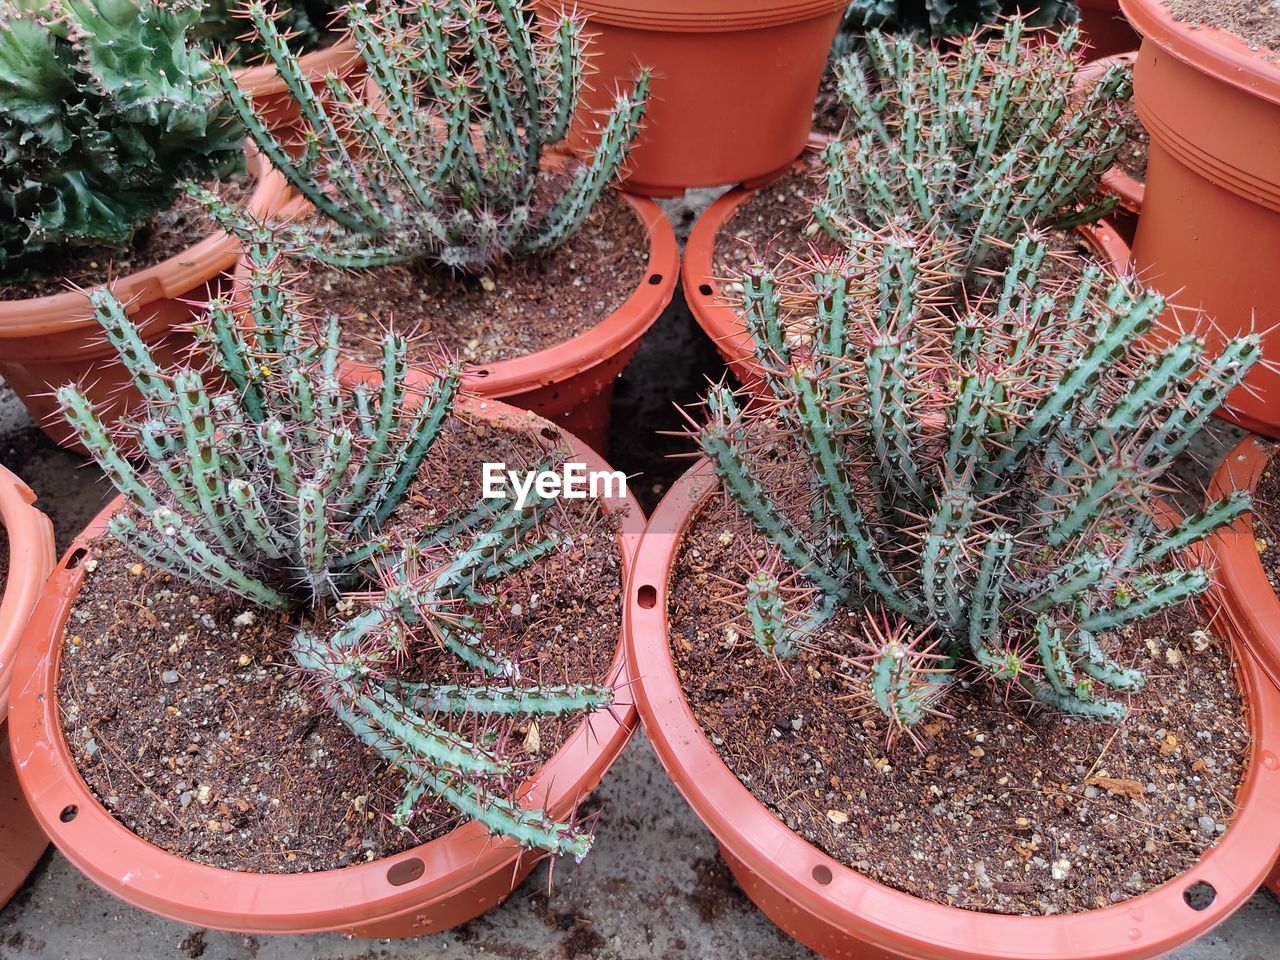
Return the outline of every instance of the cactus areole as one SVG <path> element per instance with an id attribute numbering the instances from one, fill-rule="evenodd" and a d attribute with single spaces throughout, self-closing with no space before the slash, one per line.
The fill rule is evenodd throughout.
<path id="1" fill-rule="evenodd" d="M 17 701 L 14 746 L 26 792 L 47 834 L 94 880 L 136 905 L 191 923 L 243 931 L 288 932 L 339 929 L 377 937 L 426 934 L 469 919 L 495 903 L 546 853 L 584 856 L 593 838 L 573 812 L 630 736 L 632 713 L 619 655 L 604 682 L 579 685 L 524 675 L 518 644 L 505 647 L 490 635 L 502 580 L 573 544 L 574 528 L 536 488 L 518 500 L 506 490 L 437 516 L 426 529 L 400 529 L 395 519 L 430 451 L 456 415 L 479 426 L 511 424 L 534 439 L 551 471 L 563 455 L 602 475 L 609 468 L 577 441 L 530 414 L 460 394 L 458 365 L 443 361 L 428 384 L 410 385 L 403 337 L 386 335 L 380 381 L 346 388 L 338 378 L 337 323 L 312 341 L 278 258 L 257 259 L 246 293 L 250 324 L 228 299 L 214 299 L 195 330 L 214 375 L 189 368 L 162 372 L 118 301 L 105 293 L 93 294 L 97 318 L 148 404 L 114 434 L 133 434 L 145 460 L 130 462 L 79 387 L 62 387 L 57 400 L 82 442 L 121 493 L 70 551 L 43 591 Z M 148 567 L 238 598 L 260 612 L 284 614 L 293 639 L 276 656 L 290 659 L 358 742 L 403 776 L 401 798 L 385 812 L 393 825 L 410 825 L 424 796 L 453 809 L 463 826 L 406 853 L 342 869 L 288 876 L 233 872 L 180 859 L 132 834 L 98 803 L 77 771 L 60 726 L 57 687 L 67 616 L 85 578 L 94 539 L 106 532 Z M 522 717 L 587 718 L 541 769 L 528 779 L 508 754 L 512 719 Z M 624 574 L 641 517 L 633 500 L 614 489 L 595 501 L 618 521 Z M 423 642 L 453 665 L 453 679 L 418 682 L 398 669 Z"/>

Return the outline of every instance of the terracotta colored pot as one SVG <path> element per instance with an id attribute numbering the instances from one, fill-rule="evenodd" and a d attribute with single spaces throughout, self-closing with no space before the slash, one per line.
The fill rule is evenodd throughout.
<path id="1" fill-rule="evenodd" d="M 1226 834 L 1192 869 L 1151 892 L 1109 908 L 1070 915 L 1033 917 L 986 914 L 934 904 L 869 880 L 800 838 L 755 798 L 722 761 L 687 704 L 670 654 L 667 619 L 668 593 L 678 546 L 699 505 L 719 489 L 711 465 L 704 459 L 683 476 L 661 502 L 647 528 L 629 585 L 626 636 L 642 721 L 664 767 L 691 806 L 716 837 L 724 859 L 747 895 L 785 932 L 825 956 L 863 960 L 1132 960 L 1161 956 L 1213 928 L 1250 897 L 1268 873 L 1280 847 L 1280 819 L 1275 816 L 1274 799 L 1280 789 L 1280 694 L 1245 651 L 1240 650 L 1239 671 L 1253 736 L 1248 772 L 1239 796 L 1236 816 Z M 1186 898 L 1190 891 L 1204 892 L 1203 883 L 1216 894 L 1209 906 L 1197 912 Z"/>
<path id="2" fill-rule="evenodd" d="M 40 822 L 63 854 L 94 882 L 129 903 L 183 923 L 249 933 L 301 933 L 337 931 L 373 938 L 418 936 L 437 932 L 470 920 L 501 902 L 542 858 L 507 840 L 489 837 L 483 826 L 473 820 L 434 840 L 391 857 L 334 870 L 287 875 L 239 872 L 193 863 L 159 849 L 129 831 L 99 804 L 78 773 L 63 733 L 57 697 L 64 623 L 84 577 L 80 564 L 93 538 L 102 533 L 118 499 L 95 519 L 65 555 L 47 583 L 24 637 L 11 715 L 13 747 L 24 791 Z M 615 708 L 593 712 L 521 790 L 525 802 L 561 818 L 592 791 L 626 744 L 637 723 L 621 638 L 607 681 L 616 690 Z M 629 496 L 601 501 L 606 512 L 621 521 L 617 537 L 625 579 L 634 560 L 644 522 L 640 507 Z M 481 420 L 528 430 L 555 431 L 544 419 L 490 400 L 465 398 L 462 409 Z M 562 434 L 572 459 L 594 469 L 609 469 L 602 459 L 576 438 Z"/>
<path id="3" fill-rule="evenodd" d="M 1106 218 L 1127 242 L 1132 244 L 1141 212 L 1145 185 L 1131 176 L 1117 164 L 1104 172 L 1099 192 L 1105 196 L 1115 196 L 1118 202 L 1114 211 Z M 1076 82 L 1081 88 L 1086 88 L 1098 79 L 1111 64 L 1116 63 L 1133 66 L 1137 58 L 1137 50 L 1125 52 L 1090 61 L 1077 71 Z"/>
<path id="4" fill-rule="evenodd" d="M 280 78 L 273 65 L 267 63 L 237 70 L 235 76 L 237 83 L 247 94 L 271 130 L 279 134 L 298 123 L 299 109 L 284 81 Z M 354 39 L 344 33 L 337 41 L 328 47 L 305 53 L 298 60 L 305 76 L 318 88 L 329 73 L 334 73 L 353 85 L 363 78 L 366 66 L 358 53 Z"/>
<path id="5" fill-rule="evenodd" d="M 659 206 L 649 199 L 622 192 L 621 197 L 647 231 L 650 245 L 645 277 L 626 300 L 593 327 L 570 340 L 522 357 L 467 368 L 466 387 L 472 392 L 530 410 L 564 427 L 602 453 L 607 453 L 610 409 L 614 381 L 634 354 L 642 337 L 673 298 L 678 277 L 679 257 L 674 231 Z M 264 178 L 264 192 L 255 197 L 253 211 L 258 217 L 274 212 L 282 219 L 297 218 L 309 208 L 307 201 L 294 193 L 280 173 L 273 171 Z M 348 360 L 342 366 L 346 383 L 377 375 L 374 366 Z M 242 259 L 236 270 L 237 282 L 243 282 L 249 265 Z M 551 154 L 543 162 L 564 163 L 565 159 Z"/>
<path id="6" fill-rule="evenodd" d="M 141 401 L 114 349 L 106 342 L 83 290 L 67 292 L 23 300 L 0 300 L 0 374 L 24 402 L 34 421 L 58 444 L 82 451 L 70 427 L 62 421 L 53 391 L 67 383 L 78 381 L 108 423 Z M 182 361 L 192 344 L 191 336 L 180 327 L 192 319 L 198 306 L 225 289 L 226 275 L 234 265 L 239 252 L 239 241 L 220 231 L 160 263 L 114 280 L 109 286 L 127 308 L 160 365 L 170 367 Z M 264 182 L 259 179 L 250 202 L 259 208 L 268 201 Z M 259 169 L 257 154 L 248 152 L 250 171 Z"/>
<path id="7" fill-rule="evenodd" d="M 654 70 L 645 126 L 628 159 L 627 190 L 653 195 L 676 196 L 689 187 L 753 181 L 784 170 L 803 150 L 822 71 L 844 7 L 844 0 L 683 0 L 538 0 L 555 13 L 572 8 L 585 17 L 594 36 L 587 49 L 593 70 L 568 142 L 577 151 L 586 151 L 594 144 L 601 111 L 608 111 L 616 90 L 630 86 L 640 65 Z"/>
<path id="8" fill-rule="evenodd" d="M 0 465 L 0 522 L 7 540 L 8 574 L 0 595 L 0 909 L 4 906 L 23 882 L 47 846 L 47 840 L 35 820 L 20 789 L 10 753 L 6 717 L 10 686 L 14 677 L 14 658 L 25 627 L 55 560 L 55 550 L 52 525 L 47 517 L 34 507 L 35 495 L 17 476 Z"/>
<path id="9" fill-rule="evenodd" d="M 749 384 L 757 380 L 757 367 L 751 339 L 740 320 L 736 307 L 723 297 L 720 281 L 714 275 L 714 254 L 718 236 L 734 211 L 754 194 L 754 190 L 739 188 L 724 194 L 710 205 L 697 220 L 686 243 L 682 265 L 682 281 L 684 297 L 698 323 L 712 340 L 740 383 Z M 1115 228 L 1103 221 L 1080 229 L 1086 241 L 1115 272 L 1125 272 L 1129 259 L 1129 248 Z"/>
<path id="10" fill-rule="evenodd" d="M 1202 307 L 1215 322 L 1219 333 L 1209 338 L 1211 352 L 1228 338 L 1250 330 L 1264 331 L 1264 355 L 1280 358 L 1280 185 L 1280 67 L 1222 30 L 1174 21 L 1160 0 L 1122 0 L 1123 10 L 1143 36 L 1135 73 L 1135 104 L 1151 140 L 1142 218 L 1132 248 L 1138 274 L 1189 312 Z M 1280 368 L 1257 366 L 1219 415 L 1265 435 L 1280 436 Z"/>
<path id="11" fill-rule="evenodd" d="M 1138 44 L 1139 36 L 1120 11 L 1119 0 L 1077 0 L 1080 17 L 1078 26 L 1089 47 L 1086 56 L 1090 59 L 1104 58 L 1135 49 Z"/>

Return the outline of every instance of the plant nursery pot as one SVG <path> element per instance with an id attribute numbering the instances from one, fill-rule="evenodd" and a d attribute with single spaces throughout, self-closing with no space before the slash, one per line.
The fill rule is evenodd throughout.
<path id="1" fill-rule="evenodd" d="M 22 300 L 0 301 L 0 374 L 22 400 L 34 420 L 58 445 L 85 452 L 59 413 L 54 391 L 64 384 L 78 382 L 106 422 L 112 422 L 141 401 L 113 347 L 106 342 L 84 291 L 73 291 Z M 110 290 L 123 302 L 157 361 L 166 368 L 182 360 L 193 342 L 189 334 L 181 328 L 210 297 L 224 290 L 225 280 L 239 253 L 239 242 L 221 230 L 160 263 L 109 282 Z M 250 201 L 261 208 L 269 193 L 265 180 L 259 178 Z M 248 151 L 250 172 L 260 169 L 256 152 Z"/>
<path id="2" fill-rule="evenodd" d="M 650 246 L 645 274 L 638 286 L 618 308 L 584 333 L 569 340 L 522 357 L 467 368 L 464 384 L 469 391 L 532 411 L 560 425 L 602 453 L 607 453 L 610 412 L 614 381 L 633 356 L 642 337 L 673 298 L 679 271 L 679 252 L 672 227 L 659 206 L 647 198 L 625 193 L 619 194 L 647 232 Z M 296 218 L 309 208 L 308 202 L 294 193 L 282 175 L 272 170 L 264 179 L 264 191 L 253 200 L 262 206 L 249 208 L 259 217 L 275 211 L 283 219 Z M 347 384 L 377 375 L 375 366 L 360 362 L 344 361 L 341 374 Z M 236 269 L 237 282 L 242 283 L 247 275 L 248 263 L 242 258 Z M 551 154 L 543 162 L 559 165 L 567 160 Z"/>
<path id="3" fill-rule="evenodd" d="M 1280 694 L 1246 651 L 1240 650 L 1239 673 L 1253 738 L 1247 774 L 1239 795 L 1236 816 L 1226 834 L 1192 869 L 1150 892 L 1108 908 L 1073 914 L 1035 917 L 978 913 L 923 900 L 872 881 L 801 839 L 755 798 L 718 756 L 686 702 L 670 652 L 667 618 L 669 584 L 681 538 L 699 508 L 720 486 L 708 461 L 699 461 L 667 493 L 649 523 L 630 582 L 625 629 L 642 721 L 665 770 L 718 841 L 723 857 L 744 891 L 770 919 L 795 939 L 827 957 L 872 960 L 1130 960 L 1162 956 L 1209 930 L 1247 900 L 1267 876 L 1280 846 L 1280 824 L 1274 814 L 1274 799 L 1280 787 Z M 1216 893 L 1208 907 L 1197 912 L 1187 894 L 1207 892 L 1202 883 Z"/>
<path id="4" fill-rule="evenodd" d="M 36 817 L 63 854 L 95 883 L 135 906 L 184 923 L 247 933 L 303 933 L 335 931 L 371 938 L 407 937 L 431 934 L 468 921 L 502 902 L 542 858 L 507 839 L 490 837 L 480 822 L 470 821 L 439 838 L 392 856 L 343 868 L 287 875 L 240 872 L 194 863 L 168 853 L 133 834 L 102 807 L 81 778 L 64 737 L 57 692 L 63 645 L 63 627 L 84 575 L 80 565 L 90 541 L 101 532 L 120 502 L 117 498 L 90 524 L 55 568 L 33 614 L 22 645 L 12 712 L 12 737 L 22 785 Z M 630 677 L 620 637 L 607 681 L 615 690 L 615 707 L 594 712 L 521 789 L 521 799 L 561 819 L 594 789 L 628 741 L 637 723 Z M 530 413 L 482 398 L 464 397 L 458 409 L 483 422 L 559 434 L 573 461 L 586 463 L 589 469 L 607 469 L 605 462 L 585 444 Z M 604 511 L 620 521 L 617 537 L 624 581 L 636 555 L 645 517 L 629 495 L 601 500 Z"/>
<path id="5" fill-rule="evenodd" d="M 0 522 L 7 540 L 8 572 L 0 596 L 0 907 L 4 906 L 24 881 L 47 846 L 47 840 L 37 823 L 21 791 L 10 752 L 7 727 L 5 723 L 10 687 L 14 678 L 14 659 L 25 627 L 55 560 L 55 550 L 52 525 L 47 517 L 34 506 L 35 494 L 16 476 L 0 465 Z"/>
<path id="6" fill-rule="evenodd" d="M 751 339 L 740 320 L 736 308 L 724 299 L 719 278 L 714 277 L 714 256 L 718 237 L 734 211 L 755 193 L 753 189 L 739 188 L 726 193 L 709 205 L 696 222 L 687 241 L 681 269 L 684 297 L 697 322 L 711 339 L 739 382 L 746 385 L 758 382 L 758 369 Z M 1129 248 L 1115 227 L 1103 221 L 1079 229 L 1089 246 L 1117 273 L 1126 271 L 1129 259 Z M 811 143 L 816 149 L 820 144 L 820 134 L 815 134 Z"/>
<path id="7" fill-rule="evenodd" d="M 1132 243 L 1142 208 L 1145 185 L 1127 173 L 1117 163 L 1103 173 L 1099 192 L 1106 196 L 1117 197 L 1117 205 L 1107 219 L 1127 242 Z M 1137 50 L 1130 50 L 1090 61 L 1077 71 L 1077 84 L 1083 88 L 1095 81 L 1115 62 L 1132 67 L 1137 58 Z"/>
<path id="8" fill-rule="evenodd" d="M 587 49 L 593 71 L 567 143 L 578 152 L 589 151 L 596 141 L 600 115 L 611 106 L 616 90 L 630 86 L 640 66 L 654 69 L 645 124 L 628 158 L 625 184 L 629 191 L 661 196 L 681 195 L 686 188 L 753 181 L 784 170 L 804 149 L 819 82 L 845 3 L 841 0 L 580 0 L 539 0 L 540 5 L 558 14 L 569 8 L 585 17 L 594 36 Z"/>
<path id="9" fill-rule="evenodd" d="M 1119 0 L 1078 0 L 1079 14 L 1078 26 L 1088 46 L 1085 56 L 1091 59 L 1105 58 L 1135 49 L 1139 40 L 1139 36 L 1120 10 Z"/>
<path id="10" fill-rule="evenodd" d="M 266 121 L 268 128 L 277 133 L 295 125 L 299 118 L 299 106 L 271 63 L 238 69 L 235 74 L 236 82 L 245 92 Z M 347 34 L 343 34 L 336 42 L 325 48 L 314 50 L 299 57 L 299 64 L 305 76 L 314 84 L 320 84 L 328 74 L 332 73 L 354 85 L 363 77 L 365 66 L 357 51 L 355 41 Z"/>
<path id="11" fill-rule="evenodd" d="M 1225 339 L 1252 330 L 1263 332 L 1265 356 L 1280 357 L 1280 195 L 1280 66 L 1265 59 L 1265 51 L 1250 50 L 1239 38 L 1217 29 L 1175 21 L 1160 0 L 1122 0 L 1122 8 L 1143 37 L 1135 70 L 1135 103 L 1142 122 L 1151 136 L 1142 216 L 1132 250 L 1137 275 L 1168 295 L 1177 308 L 1203 309 L 1217 326 L 1208 346 L 1217 350 Z M 1280 369 L 1259 364 L 1218 414 L 1256 432 L 1280 437 Z"/>

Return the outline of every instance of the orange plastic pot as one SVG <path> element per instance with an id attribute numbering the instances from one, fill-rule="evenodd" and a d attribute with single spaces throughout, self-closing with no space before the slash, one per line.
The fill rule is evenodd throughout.
<path id="1" fill-rule="evenodd" d="M 542 858 L 507 839 L 490 837 L 483 826 L 473 820 L 434 840 L 391 857 L 334 870 L 288 875 L 239 872 L 193 863 L 159 849 L 129 831 L 99 804 L 80 776 L 63 735 L 57 689 L 63 646 L 63 627 L 83 579 L 82 559 L 119 504 L 117 499 L 92 522 L 56 567 L 33 613 L 22 644 L 11 714 L 11 734 L 22 786 L 38 820 L 64 855 L 95 883 L 133 905 L 187 924 L 250 933 L 302 933 L 336 931 L 373 938 L 418 936 L 437 932 L 470 920 L 501 902 Z M 593 712 L 520 791 L 523 802 L 563 818 L 592 791 L 625 746 L 637 722 L 621 637 L 607 681 L 615 690 L 615 708 Z M 491 400 L 465 397 L 460 407 L 473 418 L 522 430 L 551 431 L 563 438 L 573 462 L 585 462 L 589 469 L 609 469 L 603 460 L 577 438 L 561 433 L 541 418 Z M 617 537 L 625 579 L 633 564 L 645 518 L 630 495 L 602 500 L 604 511 L 619 521 Z"/>
<path id="2" fill-rule="evenodd" d="M 1079 14 L 1078 28 L 1089 47 L 1085 55 L 1090 59 L 1104 58 L 1135 49 L 1139 40 L 1138 35 L 1121 12 L 1119 0 L 1078 0 Z"/>
<path id="3" fill-rule="evenodd" d="M 52 525 L 47 517 L 34 507 L 35 495 L 17 476 L 0 465 L 0 522 L 7 540 L 8 574 L 0 595 L 0 909 L 4 906 L 24 881 L 47 846 L 47 840 L 37 824 L 19 786 L 9 747 L 6 717 L 10 686 L 14 678 L 14 659 L 25 627 L 56 557 Z"/>
<path id="4" fill-rule="evenodd" d="M 1175 21 L 1160 0 L 1122 0 L 1121 7 L 1143 37 L 1135 70 L 1135 102 L 1140 119 L 1151 136 L 1142 215 L 1133 246 L 1134 265 L 1140 277 L 1169 296 L 1174 305 L 1190 312 L 1202 308 L 1217 326 L 1209 349 L 1219 348 L 1226 339 L 1254 329 L 1263 333 L 1265 356 L 1280 357 L 1280 191 L 1280 67 L 1222 30 Z M 1247 428 L 1269 436 L 1280 436 L 1280 367 L 1258 365 L 1218 414 Z"/>
<path id="5" fill-rule="evenodd" d="M 716 838 L 723 857 L 744 891 L 773 922 L 798 941 L 828 957 L 856 960 L 1138 960 L 1162 956 L 1212 929 L 1249 898 L 1268 874 L 1280 848 L 1280 819 L 1274 814 L 1280 784 L 1280 695 L 1246 650 L 1239 649 L 1239 673 L 1253 736 L 1247 775 L 1239 793 L 1235 819 L 1222 839 L 1190 870 L 1149 893 L 1105 909 L 1076 914 L 1035 917 L 986 914 L 935 904 L 871 881 L 803 840 L 751 795 L 711 746 L 685 699 L 670 652 L 667 612 L 671 580 L 680 539 L 701 505 L 719 490 L 713 470 L 705 459 L 689 470 L 666 495 L 648 524 L 630 583 L 625 630 L 641 717 L 653 746 L 671 779 Z M 1212 904 L 1198 911 L 1188 893 L 1206 893 L 1204 884 L 1213 890 Z"/>
<path id="6" fill-rule="evenodd" d="M 270 129 L 278 134 L 298 124 L 300 108 L 271 63 L 236 70 L 235 77 L 238 85 L 244 90 Z M 299 65 L 308 81 L 318 87 L 331 72 L 353 85 L 363 77 L 365 66 L 357 51 L 355 40 L 344 33 L 337 41 L 328 47 L 312 51 L 299 57 Z"/>
<path id="7" fill-rule="evenodd" d="M 709 205 L 695 224 L 686 243 L 681 271 L 684 297 L 697 322 L 712 340 L 739 382 L 748 385 L 758 382 L 758 368 L 751 339 L 739 317 L 737 309 L 723 294 L 721 279 L 714 276 L 714 255 L 718 237 L 734 211 L 754 195 L 754 190 L 740 188 L 728 192 Z M 1088 244 L 1116 273 L 1125 272 L 1129 259 L 1129 247 L 1115 228 L 1104 221 L 1078 229 Z"/>
<path id="8" fill-rule="evenodd" d="M 469 391 L 531 410 L 575 434 L 601 453 L 607 453 L 613 383 L 635 353 L 642 337 L 673 298 L 679 270 L 679 254 L 673 230 L 659 206 L 649 199 L 622 192 L 622 200 L 646 229 L 650 246 L 645 274 L 638 286 L 618 308 L 581 335 L 526 356 L 467 368 L 464 384 Z M 282 175 L 273 170 L 264 179 L 265 188 L 251 209 L 258 217 L 273 213 L 283 220 L 299 218 L 310 205 L 294 193 Z M 347 360 L 341 369 L 344 382 L 364 381 L 376 375 L 374 366 Z M 237 281 L 243 283 L 249 264 L 242 259 L 236 270 Z M 565 163 L 566 158 L 550 155 L 543 162 L 554 164 Z"/>
<path id="9" fill-rule="evenodd" d="M 845 2 L 834 0 L 539 0 L 540 5 L 557 13 L 573 9 L 586 18 L 593 37 L 587 51 L 593 71 L 568 140 L 570 147 L 584 153 L 596 142 L 601 114 L 612 106 L 615 91 L 629 87 L 641 65 L 654 69 L 645 125 L 627 160 L 626 189 L 659 197 L 679 195 L 688 187 L 755 181 L 784 170 L 803 150 L 821 75 Z"/>
<path id="10" fill-rule="evenodd" d="M 0 300 L 0 374 L 25 404 L 33 419 L 56 443 L 84 452 L 59 414 L 53 391 L 66 383 L 79 382 L 106 422 L 111 422 L 142 401 L 114 350 L 105 340 L 84 291 L 67 292 L 23 300 Z M 161 263 L 111 281 L 109 287 L 126 307 L 155 358 L 165 368 L 183 361 L 193 341 L 183 327 L 206 300 L 222 291 L 239 252 L 239 242 L 220 230 Z M 265 181 L 259 180 L 250 201 L 259 208 L 268 201 Z M 257 155 L 249 151 L 249 170 L 259 169 Z"/>

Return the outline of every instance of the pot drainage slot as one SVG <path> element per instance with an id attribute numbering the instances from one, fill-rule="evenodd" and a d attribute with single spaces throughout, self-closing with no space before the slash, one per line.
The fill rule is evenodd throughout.
<path id="1" fill-rule="evenodd" d="M 65 569 L 70 570 L 77 569 L 88 553 L 87 547 L 77 547 L 68 557 L 64 565 Z"/>
<path id="2" fill-rule="evenodd" d="M 394 886 L 400 886 L 420 879 L 424 873 L 424 865 L 422 860 L 415 857 L 396 863 L 387 870 L 387 881 Z"/>
<path id="3" fill-rule="evenodd" d="M 657 285 L 661 283 L 663 279 L 662 275 L 656 273 L 649 276 L 647 282 L 651 285 Z"/>
<path id="4" fill-rule="evenodd" d="M 714 293 L 712 286 L 705 283 L 700 285 L 698 289 L 700 294 L 704 296 L 710 296 Z"/>
<path id="5" fill-rule="evenodd" d="M 1183 894 L 1184 900 L 1190 908 L 1198 912 L 1206 909 L 1216 900 L 1216 889 L 1211 885 L 1200 880 L 1185 890 Z"/>
<path id="6" fill-rule="evenodd" d="M 69 823 L 75 820 L 78 815 L 78 808 L 75 804 L 66 806 L 60 813 L 59 816 L 60 821 L 64 823 Z"/>
<path id="7" fill-rule="evenodd" d="M 832 882 L 833 876 L 831 869 L 824 864 L 820 864 L 813 867 L 812 872 L 813 879 L 819 884 L 824 886 L 828 885 Z"/>
<path id="8" fill-rule="evenodd" d="M 651 609 L 656 606 L 657 598 L 656 588 L 651 585 L 642 585 L 637 592 L 637 603 L 643 609 Z"/>

